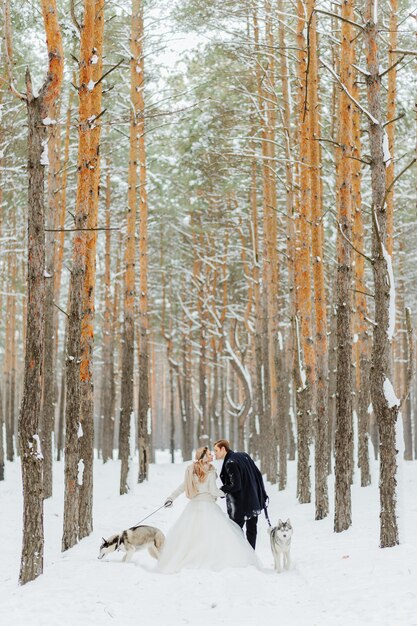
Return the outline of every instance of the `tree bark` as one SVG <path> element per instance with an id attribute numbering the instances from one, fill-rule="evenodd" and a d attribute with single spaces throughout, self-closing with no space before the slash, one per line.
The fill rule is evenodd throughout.
<path id="1" fill-rule="evenodd" d="M 91 74 L 92 84 L 88 86 L 91 93 L 90 123 L 91 129 L 89 151 L 89 161 L 90 179 L 88 183 L 88 192 L 89 208 L 87 220 L 86 245 L 86 258 L 82 302 L 80 382 L 81 405 L 80 420 L 82 432 L 79 443 L 79 457 L 78 462 L 84 469 L 79 474 L 79 538 L 81 539 L 91 534 L 93 527 L 92 513 L 93 501 L 94 424 L 94 394 L 93 361 L 95 301 L 96 263 L 97 231 L 100 173 L 100 148 L 101 124 L 95 123 L 95 119 L 101 114 L 103 53 L 104 14 L 105 0 L 95 0 L 94 17 L 94 30 L 92 55 L 97 56 L 96 63 L 88 62 L 94 66 Z"/>
<path id="2" fill-rule="evenodd" d="M 148 301 L 148 215 L 145 132 L 144 72 L 144 59 L 143 44 L 144 36 L 143 13 L 143 3 L 141 3 L 138 17 L 139 21 L 138 53 L 137 62 L 137 71 L 140 77 L 140 83 L 138 93 L 138 103 L 140 116 L 138 120 L 138 127 L 139 181 L 139 328 L 139 375 L 138 424 L 137 428 L 138 436 L 139 467 L 138 478 L 139 484 L 148 478 L 150 458 L 150 435 L 152 422 L 149 395 L 149 342 L 148 338 L 149 330 Z"/>
<path id="3" fill-rule="evenodd" d="M 369 122 L 369 140 L 371 164 L 372 211 L 373 217 L 372 248 L 375 306 L 375 324 L 373 332 L 373 340 L 371 378 L 371 389 L 372 403 L 378 424 L 380 453 L 380 547 L 391 547 L 399 543 L 396 509 L 396 480 L 397 460 L 395 426 L 398 414 L 399 402 L 385 393 L 388 387 L 392 386 L 389 381 L 391 345 L 395 321 L 391 309 L 395 308 L 393 277 L 391 266 L 391 258 L 386 249 L 387 219 L 387 208 L 385 203 L 386 185 L 386 178 L 383 147 L 384 135 L 381 110 L 381 80 L 378 55 L 378 32 L 377 15 L 378 7 L 374 0 L 367 0 L 365 16 L 365 31 L 367 47 L 367 82 L 368 109 L 374 120 Z"/>
<path id="4" fill-rule="evenodd" d="M 352 277 L 350 244 L 346 241 L 351 239 L 351 215 L 352 173 L 351 169 L 352 137 L 352 105 L 346 93 L 342 91 L 340 96 L 339 115 L 340 122 L 339 139 L 341 150 L 338 178 L 339 204 L 338 211 L 337 272 L 336 286 L 337 294 L 337 357 L 335 455 L 335 507 L 334 528 L 335 532 L 345 531 L 351 524 L 351 487 L 353 467 L 352 384 L 352 341 L 351 318 L 351 287 Z M 346 20 L 353 20 L 353 1 L 343 0 L 341 12 L 343 20 L 341 26 L 341 51 L 340 74 L 341 81 L 351 94 L 353 84 L 351 63 L 352 59 L 352 27 Z"/>
<path id="5" fill-rule="evenodd" d="M 55 330 L 54 275 L 55 239 L 53 230 L 55 226 L 55 217 L 59 204 L 60 176 L 59 178 L 60 162 L 59 154 L 60 146 L 60 131 L 56 121 L 59 116 L 60 107 L 59 102 L 53 103 L 49 112 L 49 117 L 56 122 L 51 127 L 48 149 L 49 170 L 48 175 L 48 193 L 45 220 L 48 231 L 45 235 L 45 279 L 45 340 L 42 409 L 41 431 L 42 449 L 44 458 L 43 475 L 43 490 L 44 498 L 52 497 L 52 461 L 53 457 L 52 442 L 52 433 L 54 429 L 55 411 L 55 395 L 56 359 L 54 334 Z"/>
<path id="6" fill-rule="evenodd" d="M 83 472 L 83 463 L 79 462 L 79 439 L 83 434 L 80 424 L 81 412 L 81 392 L 80 367 L 82 356 L 81 331 L 83 310 L 83 288 L 86 270 L 87 249 L 86 230 L 90 207 L 90 185 L 91 181 L 90 158 L 91 125 L 89 121 L 91 114 L 91 93 L 89 86 L 92 79 L 92 66 L 90 62 L 93 48 L 95 7 L 93 0 L 84 0 L 84 21 L 81 32 L 80 76 L 79 99 L 79 129 L 78 174 L 75 214 L 75 225 L 76 231 L 73 243 L 73 251 L 70 286 L 70 300 L 66 357 L 66 413 L 64 522 L 62 542 L 63 552 L 76 544 L 79 537 L 79 509 L 78 474 Z"/>
<path id="7" fill-rule="evenodd" d="M 130 438 L 134 435 L 130 432 L 131 424 L 131 418 L 134 413 L 134 395 L 133 388 L 134 366 L 134 345 L 135 339 L 134 316 L 135 284 L 135 237 L 136 227 L 138 167 L 138 142 L 140 106 L 139 93 L 141 82 L 141 73 L 135 70 L 140 66 L 141 49 L 139 42 L 141 36 L 140 25 L 140 0 L 132 0 L 131 29 L 131 65 L 130 69 L 131 81 L 130 89 L 131 109 L 128 185 L 128 207 L 126 231 L 124 285 L 124 315 L 122 359 L 121 402 L 119 440 L 119 457 L 121 461 L 120 494 L 125 494 L 129 491 L 128 479 L 130 460 Z"/>
<path id="8" fill-rule="evenodd" d="M 316 408 L 315 431 L 315 520 L 322 519 L 328 515 L 329 508 L 327 480 L 327 447 L 328 443 L 327 434 L 328 423 L 327 402 L 327 349 L 327 321 L 326 298 L 324 275 L 323 218 L 322 185 L 320 172 L 321 160 L 319 140 L 320 136 L 320 114 L 318 97 L 319 85 L 317 64 L 318 50 L 317 29 L 315 9 L 316 0 L 308 0 L 307 7 L 308 18 L 310 25 L 309 35 L 310 55 L 309 71 L 307 75 L 309 87 L 307 95 L 310 118 L 309 136 L 311 199 L 312 241 L 312 249 L 314 292 L 316 368 Z"/>
<path id="9" fill-rule="evenodd" d="M 100 421 L 101 425 L 100 430 L 101 435 L 100 440 L 100 445 L 103 463 L 105 463 L 113 458 L 114 414 L 114 397 L 115 393 L 114 384 L 114 356 L 113 352 L 114 342 L 112 334 L 111 286 L 111 233 L 110 229 L 111 221 L 111 187 L 110 164 L 110 156 L 107 154 L 106 164 L 107 168 L 106 175 L 106 207 L 105 216 L 106 230 L 105 257 L 105 296 L 103 330 L 102 356 L 103 362 L 102 377 Z"/>

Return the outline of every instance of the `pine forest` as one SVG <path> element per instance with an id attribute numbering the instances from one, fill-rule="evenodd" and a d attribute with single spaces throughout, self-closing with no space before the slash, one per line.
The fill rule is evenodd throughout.
<path id="1" fill-rule="evenodd" d="M 415 339 L 417 320 L 417 9 L 410 0 L 1 0 L 0 115 L 0 485 L 7 489 L 10 474 L 18 467 L 22 528 L 17 537 L 20 586 L 46 572 L 44 515 L 60 475 L 60 552 L 65 553 L 95 532 L 96 471 L 115 476 L 114 493 L 120 500 L 147 489 L 160 450 L 168 464 L 191 462 L 196 449 L 227 438 L 232 449 L 248 453 L 263 473 L 270 497 L 286 493 L 308 509 L 315 524 L 331 516 L 330 534 L 353 529 L 356 518 L 351 489 L 377 490 L 376 531 L 367 539 L 380 549 L 401 546 L 403 539 L 398 507 L 401 472 L 417 463 L 417 391 Z"/>

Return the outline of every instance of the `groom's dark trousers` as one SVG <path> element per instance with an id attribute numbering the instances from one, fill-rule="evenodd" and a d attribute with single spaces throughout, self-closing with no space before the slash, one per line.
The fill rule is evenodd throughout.
<path id="1" fill-rule="evenodd" d="M 258 516 L 255 516 L 245 521 L 242 517 L 242 519 L 233 519 L 243 530 L 243 526 L 246 522 L 246 537 L 251 546 L 255 549 L 257 536 L 257 526 Z"/>
<path id="2" fill-rule="evenodd" d="M 229 450 L 224 459 L 220 477 L 223 483 L 220 489 L 226 494 L 227 510 L 230 518 L 242 528 L 246 523 L 246 537 L 251 546 L 255 548 L 257 532 L 257 518 L 268 503 L 268 497 L 266 493 L 261 472 L 248 454 Z"/>

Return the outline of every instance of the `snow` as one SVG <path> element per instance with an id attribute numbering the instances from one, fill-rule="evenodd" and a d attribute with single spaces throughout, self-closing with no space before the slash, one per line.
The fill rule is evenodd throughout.
<path id="1" fill-rule="evenodd" d="M 83 461 L 81 458 L 78 463 L 78 475 L 77 480 L 79 486 L 83 485 L 83 478 L 85 466 Z"/>
<path id="2" fill-rule="evenodd" d="M 307 380 L 306 373 L 303 363 L 302 356 L 300 341 L 299 324 L 298 317 L 296 317 L 295 320 L 297 332 L 296 334 L 297 338 L 297 347 L 298 363 L 301 380 L 301 390 L 305 388 Z"/>
<path id="3" fill-rule="evenodd" d="M 81 422 L 79 422 L 78 426 L 77 437 L 79 438 L 83 437 L 83 430 Z"/>
<path id="4" fill-rule="evenodd" d="M 267 489 L 271 500 L 269 511 L 272 525 L 280 518 L 290 518 L 294 528 L 291 570 L 278 575 L 274 572 L 265 518 L 259 517 L 257 552 L 265 571 L 227 569 L 220 572 L 186 570 L 174 575 L 160 575 L 154 572 L 155 561 L 145 552 L 136 553 L 130 564 L 121 563 L 122 553 L 116 552 L 100 562 L 97 558 L 101 539 L 133 525 L 160 507 L 169 492 L 182 480 L 185 464 L 178 462 L 172 466 L 168 461 L 170 452 L 157 452 L 157 465 L 150 465 L 150 481 L 136 485 L 128 495 L 118 496 L 120 461 L 111 461 L 105 464 L 95 460 L 94 475 L 94 532 L 72 549 L 61 554 L 64 462 L 54 463 L 54 496 L 45 501 L 45 551 L 44 574 L 35 581 L 22 587 L 17 584 L 20 558 L 22 513 L 20 463 L 6 463 L 6 481 L 0 482 L 0 500 L 3 514 L 0 518 L 0 534 L 5 537 L 0 564 L 0 621 L 5 624 L 40 626 L 103 626 L 108 623 L 117 626 L 179 626 L 185 624 L 248 626 L 256 623 L 295 626 L 416 626 L 417 522 L 417 464 L 402 461 L 401 450 L 398 459 L 401 466 L 400 499 L 406 506 L 399 508 L 401 544 L 393 549 L 378 549 L 379 523 L 378 468 L 372 459 L 373 485 L 362 489 L 356 481 L 352 488 L 353 525 L 348 531 L 338 534 L 333 533 L 333 498 L 330 497 L 330 515 L 323 521 L 314 521 L 314 504 L 299 505 L 295 497 L 296 462 L 289 462 L 289 487 L 284 493 L 269 485 Z M 146 521 L 167 532 L 187 504 L 185 496 L 180 496 L 173 508 L 160 510 Z M 330 480 L 330 495 L 334 487 Z"/>
<path id="5" fill-rule="evenodd" d="M 279 348 L 281 352 L 282 352 L 284 348 L 283 337 L 281 332 L 279 330 L 278 332 L 278 336 Z"/>
<path id="6" fill-rule="evenodd" d="M 389 341 L 392 341 L 394 333 L 395 327 L 396 306 L 395 304 L 396 296 L 394 278 L 391 256 L 388 253 L 384 245 L 382 244 L 383 255 L 387 265 L 387 269 L 389 280 L 390 293 L 389 306 L 389 317 L 387 334 L 388 334 Z"/>
<path id="7" fill-rule="evenodd" d="M 90 60 L 90 64 L 93 65 L 97 64 L 99 59 L 99 58 L 97 54 L 93 54 Z"/>
<path id="8" fill-rule="evenodd" d="M 378 0 L 374 0 L 373 9 L 373 19 L 375 26 L 378 22 Z"/>
<path id="9" fill-rule="evenodd" d="M 384 161 L 386 168 L 388 165 L 392 158 L 389 148 L 389 142 L 387 133 L 384 130 L 383 137 L 383 161 Z"/>
<path id="10" fill-rule="evenodd" d="M 48 147 L 48 142 L 49 141 L 46 140 L 42 141 L 43 151 L 41 155 L 40 162 L 41 166 L 49 166 Z"/>
<path id="11" fill-rule="evenodd" d="M 41 444 L 40 438 L 38 434 L 34 434 L 33 437 L 34 443 L 35 441 L 36 447 L 35 455 L 38 459 L 42 459 L 44 458 L 42 453 Z"/>
<path id="12" fill-rule="evenodd" d="M 93 90 L 95 86 L 95 83 L 91 78 L 87 86 L 88 90 L 91 91 Z"/>
<path id="13" fill-rule="evenodd" d="M 44 273 L 43 274 L 44 278 L 50 278 L 52 277 L 52 273 L 51 275 L 46 269 L 44 269 Z"/>
<path id="14" fill-rule="evenodd" d="M 394 390 L 393 386 L 390 380 L 386 376 L 383 385 L 383 389 L 385 398 L 387 402 L 389 408 L 400 405 L 400 401 L 397 397 Z"/>
<path id="15" fill-rule="evenodd" d="M 57 123 L 56 120 L 52 119 L 49 116 L 45 118 L 42 121 L 45 126 L 49 126 L 54 125 Z"/>

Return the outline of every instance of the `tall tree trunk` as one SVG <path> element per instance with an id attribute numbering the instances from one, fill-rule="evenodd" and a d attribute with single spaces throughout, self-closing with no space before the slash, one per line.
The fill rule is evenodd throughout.
<path id="1" fill-rule="evenodd" d="M 90 177 L 88 195 L 90 204 L 87 221 L 86 244 L 86 262 L 83 289 L 81 340 L 80 384 L 81 402 L 80 420 L 82 432 L 79 443 L 79 465 L 82 469 L 79 474 L 79 538 L 81 539 L 91 534 L 93 527 L 92 513 L 93 501 L 94 422 L 93 350 L 94 342 L 94 331 L 97 233 L 100 174 L 100 146 L 101 124 L 94 123 L 97 117 L 101 114 L 103 53 L 104 14 L 105 0 L 95 0 L 94 36 L 92 53 L 95 57 L 93 65 L 91 90 L 91 114 L 90 118 L 91 130 L 89 153 L 89 161 Z"/>
<path id="2" fill-rule="evenodd" d="M 291 158 L 293 147 L 291 129 L 291 121 L 290 92 L 288 76 L 288 66 L 286 53 L 285 28 L 283 20 L 279 20 L 280 74 L 282 89 L 282 101 L 281 112 L 283 124 L 284 143 L 286 160 L 285 167 L 286 193 L 286 208 L 287 256 L 289 291 L 289 299 L 290 319 L 294 321 L 296 312 L 294 269 L 294 254 L 295 234 L 294 219 L 296 198 L 294 191 L 294 179 Z M 288 423 L 289 413 L 283 410 L 283 403 L 280 402 L 280 426 L 278 482 L 279 491 L 285 489 L 287 481 L 287 449 L 289 442 L 289 434 Z M 278 0 L 278 12 L 284 12 L 283 0 Z M 287 390 L 289 381 L 286 375 Z M 286 422 L 285 427 L 282 420 Z"/>
<path id="3" fill-rule="evenodd" d="M 55 216 L 55 226 L 60 232 L 56 233 L 54 268 L 54 300 L 57 305 L 60 305 L 60 300 L 65 240 L 65 223 L 67 204 L 67 188 L 69 161 L 69 155 L 71 128 L 71 119 L 74 93 L 71 89 L 69 96 L 65 128 L 64 153 L 62 165 L 62 175 L 60 180 L 61 186 L 61 191 L 59 195 L 59 209 Z M 54 331 L 55 339 L 55 359 L 57 361 L 59 332 L 58 315 L 55 315 L 55 327 Z M 74 75 L 74 83 L 77 81 Z M 63 352 L 65 353 L 65 342 Z"/>
<path id="4" fill-rule="evenodd" d="M 391 343 L 395 325 L 395 294 L 391 258 L 386 249 L 387 209 L 385 202 L 386 186 L 385 160 L 383 147 L 384 137 L 381 109 L 381 79 L 378 54 L 378 6 L 375 0 L 367 0 L 365 17 L 366 21 L 365 30 L 367 49 L 367 83 L 368 109 L 373 118 L 369 123 L 369 135 L 371 163 L 372 213 L 373 222 L 372 239 L 372 248 L 375 306 L 375 323 L 373 333 L 371 384 L 372 403 L 378 425 L 380 444 L 380 547 L 390 547 L 399 543 L 396 509 L 396 487 L 397 455 L 395 427 L 398 414 L 399 403 L 395 396 L 390 379 Z"/>
<path id="5" fill-rule="evenodd" d="M 338 177 L 339 204 L 338 211 L 337 268 L 336 288 L 337 294 L 337 356 L 336 401 L 335 460 L 335 507 L 334 530 L 339 533 L 351 526 L 351 484 L 353 467 L 352 410 L 352 342 L 351 319 L 351 281 L 352 277 L 350 245 L 347 240 L 351 241 L 351 214 L 352 174 L 351 165 L 352 143 L 352 102 L 343 90 L 340 95 L 339 116 L 340 121 L 339 140 L 341 153 Z M 351 94 L 353 84 L 352 75 L 352 27 L 347 20 L 353 20 L 353 0 L 345 0 L 342 4 L 340 79 Z"/>
<path id="6" fill-rule="evenodd" d="M 352 175 L 352 202 L 353 224 L 352 239 L 354 247 L 357 251 L 354 256 L 355 312 L 354 320 L 355 342 L 356 392 L 356 405 L 358 420 L 358 463 L 361 474 L 361 486 L 367 486 L 371 482 L 368 445 L 369 417 L 368 409 L 370 396 L 369 387 L 369 379 L 370 369 L 369 354 L 371 349 L 369 343 L 369 325 L 367 321 L 368 313 L 367 308 L 364 257 L 364 228 L 362 210 L 361 181 L 361 135 L 360 112 L 355 106 L 352 111 L 352 142 L 353 146 Z M 352 88 L 352 95 L 358 102 L 360 97 L 359 90 L 358 77 L 356 74 Z M 353 51 L 353 66 L 356 62 L 355 50 Z"/>
<path id="7" fill-rule="evenodd" d="M 114 370 L 112 326 L 111 293 L 111 233 L 110 229 L 111 221 L 111 188 L 110 165 L 110 157 L 108 153 L 106 161 L 106 184 L 105 219 L 106 229 L 105 256 L 105 296 L 103 330 L 103 342 L 102 346 L 103 356 L 103 363 L 101 380 L 102 384 L 101 392 L 100 429 L 101 434 L 100 442 L 103 464 L 113 457 L 114 412 L 113 414 L 114 402 Z"/>
<path id="8" fill-rule="evenodd" d="M 43 492 L 44 498 L 52 497 L 52 461 L 53 457 L 52 442 L 52 433 L 54 429 L 55 409 L 55 355 L 55 344 L 54 337 L 55 327 L 54 280 L 55 232 L 55 217 L 59 206 L 60 178 L 59 174 L 60 166 L 59 152 L 60 148 L 60 131 L 56 121 L 59 116 L 60 106 L 59 102 L 54 102 L 48 115 L 54 122 L 51 127 L 48 149 L 49 170 L 48 175 L 48 194 L 45 219 L 47 231 L 45 237 L 45 276 L 46 280 L 45 287 L 45 335 L 43 381 L 42 413 L 41 432 L 42 449 L 44 458 L 43 475 Z"/>
<path id="9" fill-rule="evenodd" d="M 317 64 L 318 51 L 317 30 L 315 8 L 316 0 L 308 0 L 307 8 L 310 25 L 309 39 L 310 49 L 310 60 L 308 76 L 309 89 L 307 94 L 310 119 L 309 136 L 310 162 L 312 241 L 315 323 L 316 375 L 316 395 L 315 446 L 315 519 L 319 520 L 327 516 L 329 511 L 327 477 L 327 431 L 328 425 L 327 402 L 327 322 L 326 299 L 324 276 L 323 217 L 322 186 L 320 172 L 321 160 L 319 139 L 320 135 L 320 115 L 318 97 L 319 84 Z"/>
<path id="10" fill-rule="evenodd" d="M 311 188 L 309 144 L 310 126 L 310 113 L 308 109 L 307 92 L 307 50 L 304 32 L 306 22 L 303 2 L 298 0 L 297 5 L 298 90 L 297 107 L 299 130 L 299 221 L 295 254 L 296 261 L 295 270 L 295 281 L 297 314 L 299 318 L 299 342 L 297 342 L 297 359 L 303 361 L 303 378 L 297 384 L 298 459 L 297 495 L 300 503 L 308 503 L 311 499 L 310 468 L 309 463 L 309 446 L 311 435 L 311 423 L 314 401 L 315 369 L 315 360 L 312 327 L 311 261 Z M 296 372 L 301 369 L 296 367 Z"/>
<path id="11" fill-rule="evenodd" d="M 84 14 L 81 36 L 79 103 L 79 127 L 78 176 L 75 215 L 75 223 L 76 233 L 74 237 L 70 287 L 70 300 L 66 357 L 66 382 L 65 475 L 64 520 L 62 543 L 63 552 L 76 544 L 79 537 L 79 510 L 78 473 L 83 471 L 83 464 L 79 460 L 79 439 L 83 434 L 80 423 L 82 409 L 81 404 L 80 364 L 82 357 L 81 330 L 83 310 L 83 291 L 86 269 L 87 250 L 86 229 L 89 216 L 91 181 L 90 159 L 91 125 L 89 120 L 91 115 L 91 96 L 92 66 L 90 62 L 94 44 L 94 26 L 95 8 L 93 0 L 84 0 Z"/>
<path id="12" fill-rule="evenodd" d="M 140 84 L 138 92 L 138 100 L 140 116 L 138 120 L 138 127 L 139 143 L 138 147 L 139 161 L 139 293 L 139 384 L 138 411 L 138 442 L 139 462 L 138 483 L 148 479 L 148 468 L 150 460 L 150 435 L 152 419 L 149 398 L 149 342 L 148 338 L 149 328 L 148 305 L 148 212 L 146 170 L 145 123 L 144 78 L 144 57 L 143 46 L 144 36 L 143 13 L 143 3 L 141 3 L 139 13 L 139 27 L 137 68 L 140 78 Z"/>
<path id="13" fill-rule="evenodd" d="M 28 198 L 28 263 L 27 292 L 28 298 L 23 396 L 19 418 L 19 437 L 23 491 L 23 535 L 21 564 L 19 576 L 20 585 L 36 579 L 43 571 L 43 548 L 44 542 L 43 519 L 43 488 L 42 481 L 43 459 L 39 434 L 44 350 L 45 314 L 45 250 L 44 231 L 45 227 L 44 206 L 44 168 L 47 163 L 47 128 L 44 122 L 52 102 L 59 96 L 63 73 L 63 55 L 61 34 L 58 22 L 56 4 L 54 0 L 42 0 L 42 10 L 46 34 L 49 59 L 48 73 L 38 96 L 34 97 L 30 72 L 26 70 L 26 97 L 29 133 L 28 140 L 28 171 L 29 175 Z"/>
<path id="14" fill-rule="evenodd" d="M 395 120 L 397 108 L 396 105 L 397 92 L 396 88 L 397 78 L 397 67 L 394 65 L 397 60 L 397 54 L 392 50 L 396 50 L 398 37 L 397 17 L 398 9 L 398 0 L 389 0 L 390 9 L 389 32 L 389 40 L 388 67 L 392 68 L 388 71 L 387 108 L 387 120 L 389 123 L 386 129 L 390 158 L 386 163 L 386 186 L 388 191 L 386 199 L 387 215 L 387 252 L 392 258 L 393 252 L 394 220 L 394 179 L 395 175 L 394 166 L 395 144 L 395 129 L 396 125 Z"/>
<path id="15" fill-rule="evenodd" d="M 121 399 L 119 442 L 119 457 L 121 461 L 120 494 L 126 494 L 129 488 L 128 481 L 130 458 L 130 438 L 134 435 L 130 432 L 131 418 L 134 413 L 133 379 L 134 375 L 134 343 L 135 339 L 134 316 L 135 282 L 135 243 L 137 200 L 136 188 L 138 180 L 137 172 L 139 155 L 138 150 L 139 117 L 140 111 L 139 91 L 141 87 L 141 80 L 140 61 L 141 49 L 139 41 L 142 35 L 140 28 L 140 0 L 132 0 L 131 31 L 131 83 L 130 88 L 131 110 L 128 186 L 128 207 L 125 252 L 124 289 L 124 312 Z"/>
<path id="16" fill-rule="evenodd" d="M 29 180 L 28 215 L 28 311 L 24 387 L 24 394 L 19 419 L 19 440 L 22 463 L 22 476 L 24 500 L 23 507 L 23 538 L 22 555 L 19 581 L 21 585 L 33 580 L 43 572 L 43 550 L 44 542 L 43 519 L 43 498 L 42 479 L 43 459 L 39 435 L 42 383 L 44 340 L 45 285 L 44 272 L 45 255 L 44 240 L 44 167 L 42 160 L 46 131 L 42 121 L 46 115 L 41 98 L 30 97 L 28 93 L 28 118 L 29 130 L 28 163 Z M 30 76 L 27 72 L 28 92 L 31 88 Z"/>
<path id="17" fill-rule="evenodd" d="M 266 121 L 262 145 L 263 155 L 264 199 L 263 203 L 264 217 L 264 234 L 266 273 L 266 297 L 267 325 L 268 331 L 265 343 L 267 350 L 265 356 L 268 360 L 270 404 L 269 426 L 268 431 L 269 435 L 266 439 L 265 457 L 266 469 L 268 478 L 274 485 L 277 481 L 277 440 L 276 433 L 278 418 L 278 365 L 279 357 L 278 334 L 279 313 L 278 302 L 278 268 L 277 239 L 278 233 L 277 210 L 277 187 L 275 138 L 277 103 L 277 96 L 275 84 L 275 63 L 273 25 L 272 4 L 270 0 L 265 0 L 265 38 L 267 46 L 267 53 L 264 84 L 262 92 L 264 102 Z"/>
<path id="18" fill-rule="evenodd" d="M 68 322 L 66 319 L 65 324 L 65 331 L 63 344 L 64 348 L 61 358 L 61 380 L 59 398 L 58 423 L 57 442 L 57 461 L 61 461 L 61 456 L 65 445 L 64 440 L 65 409 L 66 391 L 66 370 L 65 365 L 66 361 L 65 350 L 67 344 Z M 68 301 L 67 308 L 69 308 L 69 299 L 70 293 L 68 293 Z"/>

